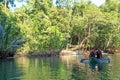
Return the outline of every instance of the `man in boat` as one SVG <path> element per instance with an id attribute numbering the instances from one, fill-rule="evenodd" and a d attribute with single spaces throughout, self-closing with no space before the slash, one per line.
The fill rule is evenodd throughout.
<path id="1" fill-rule="evenodd" d="M 93 69 L 91 70 L 98 70 L 98 71 L 102 69 L 102 62 L 101 57 L 102 59 L 102 53 L 100 49 L 92 49 L 90 52 L 89 59 L 90 57 L 90 63 L 89 63 L 91 68 Z"/>

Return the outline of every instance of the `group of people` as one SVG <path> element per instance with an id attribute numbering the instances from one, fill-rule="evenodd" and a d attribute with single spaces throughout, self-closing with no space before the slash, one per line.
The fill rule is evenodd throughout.
<path id="1" fill-rule="evenodd" d="M 89 57 L 91 58 L 95 58 L 99 59 L 102 58 L 102 53 L 100 49 L 92 49 L 90 52 Z"/>
<path id="2" fill-rule="evenodd" d="M 90 60 L 90 64 L 89 62 L 91 68 L 93 69 L 91 70 L 96 70 L 97 68 L 98 71 L 102 69 L 102 62 L 101 58 L 103 57 L 102 54 L 101 50 L 99 49 L 92 49 L 90 52 L 89 56 Z"/>

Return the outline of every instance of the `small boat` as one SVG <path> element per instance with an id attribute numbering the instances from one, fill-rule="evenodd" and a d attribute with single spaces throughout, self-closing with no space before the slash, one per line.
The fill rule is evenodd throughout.
<path id="1" fill-rule="evenodd" d="M 107 63 L 109 64 L 110 62 L 110 58 L 103 58 L 99 59 L 95 58 L 84 58 L 80 60 L 81 63 L 85 63 L 88 62 L 90 66 L 90 67 L 92 70 L 93 71 L 101 71 L 102 69 L 102 64 L 106 62 Z"/>
<path id="2" fill-rule="evenodd" d="M 83 58 L 79 61 L 82 63 L 88 62 L 92 59 L 90 58 Z M 110 58 L 102 58 L 98 60 L 101 60 L 103 62 L 111 63 L 110 62 Z M 95 58 L 97 60 L 99 59 Z"/>

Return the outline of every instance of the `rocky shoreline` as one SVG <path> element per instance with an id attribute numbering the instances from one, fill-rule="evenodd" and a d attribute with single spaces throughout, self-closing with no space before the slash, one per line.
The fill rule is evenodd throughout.
<path id="1" fill-rule="evenodd" d="M 78 52 L 79 54 L 78 50 L 76 53 L 76 51 L 66 50 L 60 49 L 62 50 L 58 49 L 60 50 L 52 50 L 40 51 L 36 51 L 27 53 L 17 52 L 18 53 L 11 51 L 7 52 L 9 51 L 0 51 L 0 59 L 12 58 L 21 57 L 48 57 L 55 56 L 68 55 L 77 55 Z M 79 55 L 83 55 L 86 56 L 84 54 L 80 53 Z M 110 53 L 109 52 L 109 54 L 110 54 Z"/>
<path id="2" fill-rule="evenodd" d="M 61 50 L 50 50 L 48 51 L 39 51 L 31 52 L 25 55 L 25 56 L 30 57 L 35 57 L 40 56 L 41 57 L 45 57 L 58 56 L 60 55 Z"/>
<path id="3" fill-rule="evenodd" d="M 17 52 L 19 53 L 14 52 L 2 51 L 0 51 L 0 59 L 12 58 L 21 57 L 39 57 L 37 56 L 41 57 L 45 57 L 58 56 L 60 55 L 61 50 L 49 50 L 45 51 L 36 51 L 27 53 Z"/>

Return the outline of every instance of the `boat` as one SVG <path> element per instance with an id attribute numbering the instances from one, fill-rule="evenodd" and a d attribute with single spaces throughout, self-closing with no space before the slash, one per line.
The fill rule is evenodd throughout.
<path id="1" fill-rule="evenodd" d="M 93 58 L 84 58 L 80 60 L 81 63 L 85 63 L 88 62 L 90 66 L 90 67 L 92 70 L 93 71 L 101 71 L 102 69 L 102 64 L 105 63 L 109 64 L 110 62 L 110 58 L 99 58 L 101 59 Z"/>
<path id="2" fill-rule="evenodd" d="M 80 63 L 90 62 L 90 61 L 92 58 L 82 58 L 80 61 Z M 94 58 L 96 60 L 102 60 L 100 61 L 110 63 L 110 58 L 102 58 L 100 59 Z"/>

